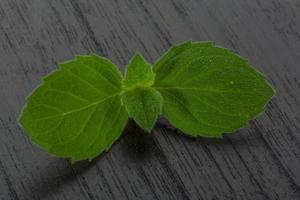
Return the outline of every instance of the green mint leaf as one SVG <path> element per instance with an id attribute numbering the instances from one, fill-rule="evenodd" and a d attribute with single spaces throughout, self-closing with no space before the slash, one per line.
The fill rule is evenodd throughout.
<path id="1" fill-rule="evenodd" d="M 154 83 L 155 75 L 153 72 L 150 64 L 146 62 L 144 58 L 138 53 L 133 57 L 133 58 L 129 64 L 126 69 L 125 76 L 125 78 L 123 82 L 123 87 L 126 91 L 127 90 L 133 89 L 139 87 L 149 87 Z"/>
<path id="2" fill-rule="evenodd" d="M 67 157 L 76 160 L 91 159 L 110 148 L 114 141 L 119 138 L 126 123 L 128 118 L 125 108 L 121 103 L 121 99 L 120 94 L 122 90 L 122 78 L 120 73 L 112 63 L 106 59 L 95 55 L 88 56 L 79 56 L 75 59 L 60 65 L 60 69 L 55 71 L 48 76 L 44 78 L 43 84 L 36 89 L 30 96 L 20 118 L 20 122 L 26 131 L 31 135 L 32 141 L 46 149 L 50 153 L 62 157 Z"/>
<path id="3" fill-rule="evenodd" d="M 161 114 L 162 102 L 162 98 L 159 92 L 152 88 L 140 88 L 132 90 L 125 92 L 122 96 L 122 102 L 125 106 L 128 113 L 129 117 L 133 118 L 137 124 L 147 131 L 150 132 L 154 125 L 156 121 L 159 114 Z"/>
<path id="4" fill-rule="evenodd" d="M 161 94 L 163 98 L 163 114 L 175 127 L 192 136 L 219 137 L 225 132 L 232 132 L 246 125 L 248 121 L 256 116 L 263 111 L 267 103 L 274 95 L 274 91 L 261 74 L 249 65 L 248 61 L 223 48 L 217 47 L 210 42 L 198 43 L 194 43 L 189 41 L 173 47 L 157 61 L 153 68 L 156 75 L 154 86 Z"/>

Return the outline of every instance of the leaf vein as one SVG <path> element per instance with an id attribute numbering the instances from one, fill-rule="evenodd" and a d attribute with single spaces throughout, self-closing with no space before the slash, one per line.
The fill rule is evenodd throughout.
<path id="1" fill-rule="evenodd" d="M 98 88 L 93 85 L 89 82 L 78 75 L 70 70 L 67 70 L 71 73 L 69 74 L 78 78 L 78 79 L 86 83 L 92 88 L 93 88 L 99 92 L 99 94 L 106 95 L 108 94 L 102 91 Z"/>
<path id="2" fill-rule="evenodd" d="M 119 93 L 117 93 L 115 94 L 110 96 L 106 98 L 102 99 L 99 101 L 93 102 L 90 104 L 81 108 L 77 109 L 67 112 L 61 111 L 61 113 L 56 115 L 50 116 L 49 118 L 54 118 L 56 117 L 68 115 L 73 113 L 78 112 L 82 110 L 86 109 L 97 104 L 100 104 L 105 101 L 115 96 L 119 95 Z M 57 108 L 48 104 L 38 104 L 37 106 L 41 105 L 46 106 L 53 107 L 57 109 Z M 40 118 L 35 120 L 31 120 L 34 121 L 46 119 L 49 117 L 44 117 L 46 118 Z"/>
<path id="3" fill-rule="evenodd" d="M 175 97 L 177 100 L 186 111 L 198 122 L 206 126 L 217 128 L 227 129 L 227 127 L 217 126 L 203 121 L 198 119 L 185 105 L 184 102 L 183 103 L 180 99 L 176 98 L 176 97 L 173 93 L 169 92 L 167 93 L 171 94 L 171 96 Z"/>
<path id="4" fill-rule="evenodd" d="M 85 64 L 87 63 L 81 62 L 82 64 L 90 69 L 91 69 L 97 73 L 102 79 L 103 80 L 105 80 L 105 82 L 109 83 L 112 87 L 118 90 L 121 90 L 119 88 L 115 86 L 113 82 L 112 82 L 107 78 L 104 76 L 98 71 L 89 65 Z"/>

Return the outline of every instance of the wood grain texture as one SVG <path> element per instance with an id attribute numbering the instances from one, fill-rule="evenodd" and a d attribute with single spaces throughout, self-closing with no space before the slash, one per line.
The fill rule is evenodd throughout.
<path id="1" fill-rule="evenodd" d="M 0 199 L 26 200 L 45 199 L 57 200 L 108 199 L 239 199 L 278 199 L 289 200 L 300 199 L 300 33 L 300 2 L 296 0 L 163 0 L 30 0 L 0 0 L 0 171 Z M 93 52 L 108 57 L 124 71 L 124 67 L 136 51 L 140 51 L 149 61 L 153 62 L 174 43 L 181 42 L 188 39 L 214 41 L 219 45 L 227 47 L 248 58 L 253 65 L 266 75 L 276 89 L 277 94 L 268 107 L 266 113 L 251 122 L 248 127 L 233 134 L 227 134 L 224 139 L 192 139 L 182 135 L 161 118 L 151 135 L 145 135 L 134 123 L 129 123 L 123 135 L 108 153 L 102 155 L 91 163 L 83 162 L 72 165 L 66 160 L 52 157 L 30 142 L 23 130 L 18 126 L 17 119 L 26 97 L 41 81 L 41 77 L 57 67 L 57 63 L 71 59 L 76 54 L 86 54 Z"/>

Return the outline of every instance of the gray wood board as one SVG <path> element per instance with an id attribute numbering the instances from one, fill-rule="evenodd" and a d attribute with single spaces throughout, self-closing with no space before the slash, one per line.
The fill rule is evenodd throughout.
<path id="1" fill-rule="evenodd" d="M 300 105 L 300 2 L 296 0 L 163 0 L 25 0 L 0 0 L 0 7 L 0 199 L 23 199 L 27 200 L 42 199 L 73 199 L 229 199 L 300 199 Z M 108 57 L 124 71 L 125 66 L 136 51 L 139 51 L 152 63 L 174 43 L 178 43 L 188 39 L 215 41 L 216 44 L 224 46 L 248 58 L 255 67 L 265 74 L 276 89 L 277 94 L 267 108 L 266 112 L 243 129 L 233 134 L 228 134 L 222 139 L 192 139 L 182 135 L 163 120 L 159 121 L 151 135 L 146 135 L 134 124 L 129 124 L 122 137 L 114 144 L 112 149 L 90 163 L 84 161 L 72 166 L 67 160 L 53 157 L 31 143 L 25 132 L 18 125 L 17 118 L 25 102 L 25 98 L 41 81 L 41 77 L 57 68 L 57 64 L 72 58 L 77 54 L 88 54 L 92 52 Z"/>

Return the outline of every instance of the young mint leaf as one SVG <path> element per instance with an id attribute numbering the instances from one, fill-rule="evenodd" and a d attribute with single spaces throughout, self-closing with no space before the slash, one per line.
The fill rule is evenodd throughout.
<path id="1" fill-rule="evenodd" d="M 48 152 L 57 156 L 70 158 L 74 160 L 92 159 L 104 151 L 108 150 L 115 140 L 119 138 L 126 123 L 128 118 L 125 108 L 121 103 L 121 99 L 120 94 L 122 90 L 122 86 L 121 82 L 122 78 L 120 73 L 112 63 L 106 59 L 95 55 L 88 56 L 79 56 L 74 60 L 61 64 L 60 69 L 45 77 L 42 85 L 37 88 L 30 96 L 20 118 L 20 123 L 29 134 L 34 142 L 39 145 L 48 150 Z"/>
<path id="2" fill-rule="evenodd" d="M 172 124 L 184 132 L 193 136 L 220 137 L 225 132 L 232 132 L 246 125 L 248 121 L 263 111 L 266 104 L 274 94 L 274 91 L 261 74 L 249 65 L 248 61 L 232 53 L 226 49 L 214 46 L 211 42 L 199 43 L 194 43 L 189 41 L 173 47 L 157 61 L 153 68 L 156 75 L 154 86 L 161 94 L 163 98 L 163 113 Z"/>
<path id="3" fill-rule="evenodd" d="M 134 57 L 126 68 L 125 77 L 123 84 L 124 92 L 122 95 L 122 102 L 126 109 L 128 113 L 129 117 L 133 118 L 137 124 L 147 131 L 150 132 L 158 116 L 161 112 L 162 102 L 162 98 L 158 91 L 150 87 L 154 83 L 155 75 L 150 64 L 146 62 L 144 58 L 138 53 Z"/>
<path id="4" fill-rule="evenodd" d="M 133 89 L 139 87 L 150 87 L 154 82 L 155 75 L 152 70 L 150 64 L 146 62 L 144 58 L 138 53 L 137 53 L 133 58 L 129 64 L 126 69 L 125 76 L 125 78 L 123 82 L 123 87 L 126 91 L 127 90 Z"/>
<path id="5" fill-rule="evenodd" d="M 138 88 L 140 89 L 136 89 L 125 92 L 122 96 L 122 102 L 125 106 L 128 113 L 129 117 L 133 118 L 137 123 L 140 126 L 147 131 L 150 132 L 157 119 L 158 115 L 161 114 L 162 100 L 162 98 L 159 92 L 152 88 Z"/>

